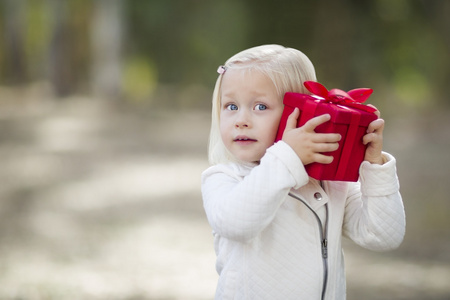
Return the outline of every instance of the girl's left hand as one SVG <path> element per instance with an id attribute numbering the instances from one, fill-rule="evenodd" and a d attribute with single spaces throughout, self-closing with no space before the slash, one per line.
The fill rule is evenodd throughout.
<path id="1" fill-rule="evenodd" d="M 369 162 L 373 164 L 383 164 L 384 162 L 382 154 L 383 140 L 384 120 L 380 118 L 380 113 L 378 110 L 374 112 L 379 118 L 370 123 L 367 130 L 367 134 L 363 138 L 363 144 L 367 145 L 367 149 L 365 153 L 365 157 L 364 160 Z M 367 104 L 370 106 L 374 107 L 373 105 Z"/>

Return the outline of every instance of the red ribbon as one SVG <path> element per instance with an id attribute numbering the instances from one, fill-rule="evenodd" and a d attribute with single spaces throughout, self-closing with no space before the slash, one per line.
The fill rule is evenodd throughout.
<path id="1" fill-rule="evenodd" d="M 369 98 L 373 91 L 372 89 L 366 88 L 360 88 L 351 90 L 347 92 L 339 89 L 332 89 L 328 91 L 325 86 L 317 82 L 311 81 L 305 81 L 304 85 L 309 91 L 315 95 L 320 97 L 319 101 L 323 101 L 335 104 L 354 108 L 365 111 L 371 113 L 375 112 L 377 110 L 375 108 L 362 104 L 364 102 Z"/>

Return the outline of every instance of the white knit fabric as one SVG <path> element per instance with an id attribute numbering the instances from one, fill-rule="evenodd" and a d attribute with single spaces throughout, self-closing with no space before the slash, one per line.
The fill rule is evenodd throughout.
<path id="1" fill-rule="evenodd" d="M 202 174 L 202 191 L 205 211 L 213 232 L 215 249 L 217 257 L 216 270 L 220 274 L 216 292 L 216 299 L 321 299 L 324 272 L 319 224 L 315 216 L 303 203 L 287 194 L 291 192 L 305 201 L 317 214 L 325 225 L 325 204 L 328 203 L 328 276 L 325 299 L 345 299 L 345 272 L 340 238 L 345 235 L 363 247 L 377 251 L 390 250 L 398 247 L 403 238 L 405 230 L 405 216 L 396 173 L 395 160 L 391 155 L 384 153 L 387 162 L 383 165 L 372 165 L 365 161 L 360 168 L 360 183 L 325 181 L 323 190 L 318 181 L 309 178 L 299 158 L 287 144 L 281 141 L 268 149 L 259 166 L 246 166 L 238 164 L 219 165 L 211 167 Z M 317 192 L 321 193 L 323 199 L 319 201 L 313 195 Z"/>

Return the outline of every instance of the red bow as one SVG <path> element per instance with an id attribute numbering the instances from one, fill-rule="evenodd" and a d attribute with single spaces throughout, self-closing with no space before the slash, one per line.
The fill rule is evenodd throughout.
<path id="1" fill-rule="evenodd" d="M 312 93 L 322 98 L 324 101 L 348 107 L 352 107 L 355 108 L 372 113 L 376 111 L 376 109 L 370 106 L 365 105 L 361 104 L 366 101 L 370 96 L 374 90 L 367 88 L 360 88 L 351 90 L 347 92 L 339 89 L 332 89 L 328 91 L 325 86 L 317 82 L 311 81 L 305 81 L 304 86 Z"/>

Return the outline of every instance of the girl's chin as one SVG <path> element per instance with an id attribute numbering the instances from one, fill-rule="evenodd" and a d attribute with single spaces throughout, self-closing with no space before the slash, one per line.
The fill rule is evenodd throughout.
<path id="1" fill-rule="evenodd" d="M 259 164 L 261 157 L 257 156 L 250 157 L 246 156 L 245 157 L 241 156 L 237 156 L 237 158 L 238 160 L 246 163 L 255 164 Z"/>

